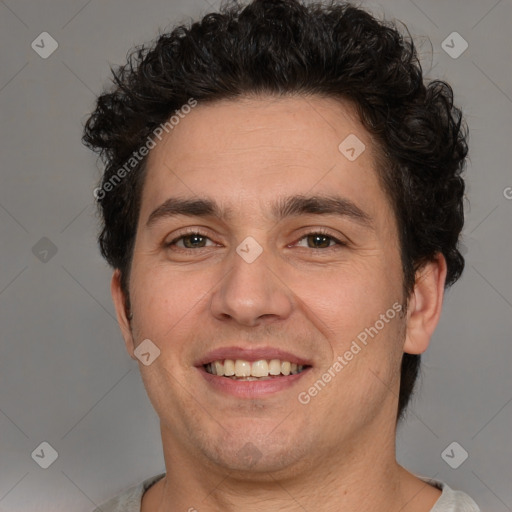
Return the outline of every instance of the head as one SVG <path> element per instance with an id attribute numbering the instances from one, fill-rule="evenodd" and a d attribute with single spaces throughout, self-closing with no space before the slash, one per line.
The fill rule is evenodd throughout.
<path id="1" fill-rule="evenodd" d="M 114 71 L 114 87 L 99 97 L 96 109 L 86 123 L 84 142 L 102 155 L 106 169 L 96 194 L 104 226 L 98 238 L 102 253 L 114 270 L 114 297 L 124 310 L 120 322 L 130 351 L 145 338 L 153 339 L 162 352 L 159 365 L 167 364 L 167 370 L 144 369 L 146 385 L 164 388 L 176 380 L 173 399 L 186 417 L 186 391 L 179 387 L 188 379 L 188 369 L 176 370 L 175 380 L 169 376 L 169 367 L 194 364 L 202 352 L 239 341 L 280 345 L 280 349 L 292 350 L 296 338 L 299 352 L 325 371 L 336 356 L 347 350 L 363 329 L 370 327 L 396 303 L 401 311 L 374 339 L 381 339 L 343 370 L 351 381 L 366 364 L 375 369 L 375 381 L 352 391 L 344 406 L 353 407 L 385 382 L 397 384 L 397 395 L 385 398 L 395 405 L 395 421 L 403 416 L 418 374 L 420 359 L 439 317 L 443 288 L 457 281 L 465 265 L 457 245 L 463 222 L 463 171 L 467 148 L 461 113 L 454 105 L 450 86 L 442 81 L 425 82 L 413 43 L 395 28 L 350 5 L 304 5 L 294 0 L 258 1 L 245 6 L 231 5 L 188 26 L 181 26 L 159 37 L 153 46 L 134 50 L 126 65 Z M 316 253 L 303 241 L 292 250 L 289 245 L 307 234 L 303 226 L 328 226 L 322 242 L 333 236 L 346 244 L 344 252 Z M 339 196 L 348 200 L 342 220 L 326 215 L 327 225 L 316 216 L 326 203 L 312 201 L 297 208 L 297 198 Z M 264 251 L 249 265 L 235 250 L 250 235 Z M 153 212 L 173 209 L 164 204 L 169 197 L 189 200 L 187 218 Z M 198 246 L 170 245 L 185 225 L 201 233 Z M 354 134 L 366 149 L 351 162 L 338 145 Z M 307 407 L 332 407 L 337 385 L 333 385 Z M 280 201 L 295 195 L 295 204 L 282 205 L 281 212 L 300 210 L 302 216 L 277 215 Z M 165 410 L 164 391 L 150 395 L 156 408 Z M 174 115 L 179 120 L 163 133 L 160 128 Z M 187 419 L 175 432 L 177 437 L 193 424 Z M 366 418 L 378 414 L 377 397 Z M 247 410 L 241 411 L 235 429 L 241 427 Z M 190 417 L 204 421 L 200 408 Z M 207 199 L 216 202 L 222 212 L 205 203 Z M 379 356 L 388 362 L 378 369 Z M 234 434 L 229 428 L 220 437 Z"/>

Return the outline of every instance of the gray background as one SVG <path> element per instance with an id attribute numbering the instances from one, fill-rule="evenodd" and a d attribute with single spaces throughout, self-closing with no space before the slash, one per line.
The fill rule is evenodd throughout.
<path id="1" fill-rule="evenodd" d="M 64 510 L 84 512 L 125 488 L 164 470 L 158 421 L 143 388 L 136 362 L 129 358 L 116 323 L 109 293 L 110 272 L 100 257 L 95 239 L 98 224 L 92 194 L 99 172 L 95 157 L 80 144 L 82 124 L 109 76 L 109 64 L 123 63 L 129 47 L 153 39 L 158 30 L 207 12 L 216 4 L 203 1 L 0 0 L 1 64 L 0 68 L 1 148 L 0 227 L 1 252 L 0 287 L 0 510 L 8 512 Z M 512 214 L 512 180 L 509 157 L 512 122 L 512 0 L 395 1 L 361 3 L 375 14 L 404 21 L 419 44 L 428 76 L 447 79 L 454 87 L 457 102 L 463 106 L 471 132 L 470 159 L 467 171 L 469 205 L 464 235 L 467 268 L 461 281 L 447 293 L 442 320 L 424 360 L 422 380 L 405 425 L 398 430 L 398 460 L 414 472 L 442 480 L 471 494 L 484 510 L 500 512 L 512 509 L 512 385 L 511 372 L 512 290 L 510 221 Z M 48 31 L 60 46 L 48 59 L 42 59 L 30 46 L 41 32 Z M 58 452 L 58 459 L 47 469 L 40 468 L 30 455 L 45 440 Z M 460 58 L 449 57 L 440 44 L 455 30 L 470 44 Z M 470 454 L 466 462 L 453 470 L 440 455 L 455 440 Z M 51 246 L 40 238 L 47 237 L 58 251 L 53 255 Z"/>

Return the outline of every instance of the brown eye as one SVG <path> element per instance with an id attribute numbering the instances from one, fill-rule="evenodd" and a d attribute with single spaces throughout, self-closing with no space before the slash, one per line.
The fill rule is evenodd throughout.
<path id="1" fill-rule="evenodd" d="M 314 248 L 325 248 L 330 246 L 330 242 L 332 241 L 332 237 L 326 235 L 320 234 L 310 234 L 312 235 L 307 235 L 308 245 L 309 247 Z"/>
<path id="2" fill-rule="evenodd" d="M 305 235 L 298 240 L 297 245 L 308 248 L 313 249 L 328 249 L 333 248 L 336 246 L 342 246 L 347 245 L 336 238 L 326 233 L 318 232 L 313 232 Z"/>
<path id="3" fill-rule="evenodd" d="M 207 238 L 201 235 L 197 234 L 190 234 L 192 235 L 187 235 L 183 237 L 182 238 L 184 245 L 185 248 L 191 248 L 191 249 L 199 247 L 204 247 L 206 242 Z"/>
<path id="4" fill-rule="evenodd" d="M 200 233 L 187 233 L 189 234 L 182 235 L 174 239 L 170 242 L 165 244 L 167 248 L 168 247 L 175 246 L 180 249 L 194 249 L 207 247 L 207 243 L 211 240 L 206 236 Z"/>

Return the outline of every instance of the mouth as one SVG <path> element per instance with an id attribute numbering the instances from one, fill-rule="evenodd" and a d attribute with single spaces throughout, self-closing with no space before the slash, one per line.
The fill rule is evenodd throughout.
<path id="1" fill-rule="evenodd" d="M 298 385 L 313 368 L 313 361 L 284 350 L 269 346 L 251 347 L 232 346 L 214 349 L 197 360 L 194 364 L 203 378 L 209 390 L 224 396 L 229 396 L 241 399 L 253 399 L 275 396 Z"/>
<path id="2" fill-rule="evenodd" d="M 260 359 L 252 362 L 244 359 L 219 359 L 202 365 L 204 369 L 208 374 L 238 381 L 261 381 L 277 379 L 288 376 L 299 374 L 312 366 L 305 365 L 285 360 L 275 359 Z"/>

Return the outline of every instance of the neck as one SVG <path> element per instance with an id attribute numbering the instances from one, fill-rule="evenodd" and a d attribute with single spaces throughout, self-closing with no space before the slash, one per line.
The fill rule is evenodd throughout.
<path id="1" fill-rule="evenodd" d="M 273 472 L 232 471 L 214 464 L 203 457 L 195 455 L 174 440 L 170 432 L 162 424 L 162 436 L 167 475 L 147 491 L 142 500 L 142 512 L 160 512 L 193 511 L 209 512 L 260 511 L 263 503 L 266 511 L 295 512 L 307 510 L 319 510 L 320 503 L 322 512 L 352 512 L 364 510 L 415 512 L 428 512 L 440 495 L 440 491 L 424 483 L 397 464 L 395 456 L 395 431 L 394 424 L 371 435 L 360 434 L 340 445 L 338 450 L 329 452 L 293 467 Z"/>

